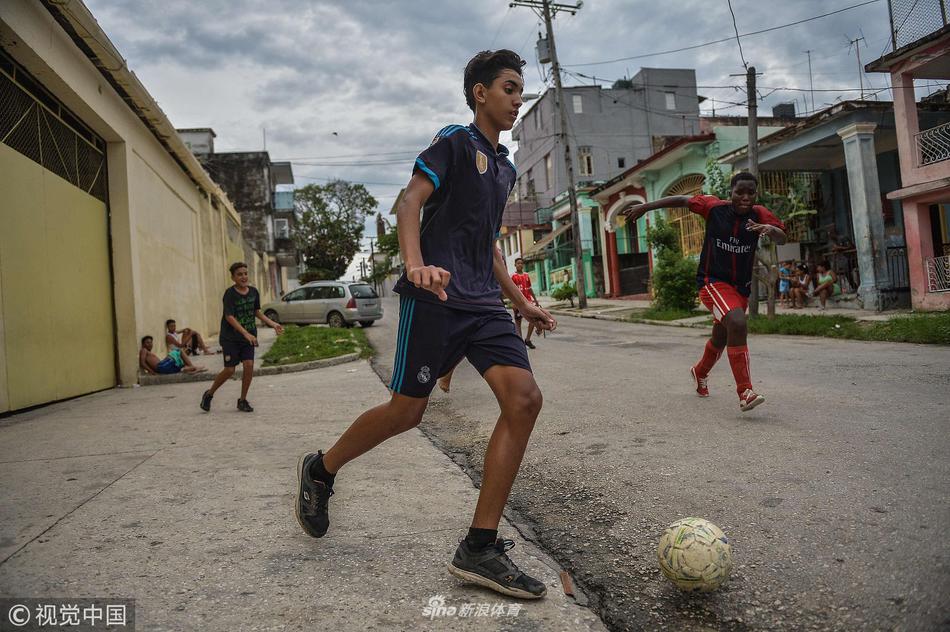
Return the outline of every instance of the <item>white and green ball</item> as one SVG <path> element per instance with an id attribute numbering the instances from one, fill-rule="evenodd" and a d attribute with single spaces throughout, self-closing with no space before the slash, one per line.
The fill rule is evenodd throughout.
<path id="1" fill-rule="evenodd" d="M 661 572 L 680 589 L 687 592 L 697 591 L 702 592 L 713 592 L 728 579 L 733 567 L 731 547 L 725 534 L 714 524 L 704 519 L 691 517 L 679 520 L 667 527 L 660 539 L 658 550 L 658 561 Z"/>

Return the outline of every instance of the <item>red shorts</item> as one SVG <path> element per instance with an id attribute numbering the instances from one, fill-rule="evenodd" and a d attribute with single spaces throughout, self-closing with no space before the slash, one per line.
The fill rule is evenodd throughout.
<path id="1" fill-rule="evenodd" d="M 720 322 L 723 316 L 730 311 L 738 308 L 744 311 L 748 308 L 748 299 L 737 292 L 735 286 L 722 282 L 712 282 L 702 287 L 699 292 L 699 297 L 703 305 L 712 312 L 715 322 Z"/>

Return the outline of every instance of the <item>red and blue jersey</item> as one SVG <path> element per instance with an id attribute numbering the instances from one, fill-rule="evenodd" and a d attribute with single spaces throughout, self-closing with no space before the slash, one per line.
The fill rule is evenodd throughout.
<path id="1" fill-rule="evenodd" d="M 703 217 L 706 221 L 705 238 L 697 273 L 697 287 L 701 288 L 711 283 L 722 282 L 733 286 L 745 298 L 750 295 L 755 256 L 759 235 L 747 229 L 746 224 L 749 220 L 759 223 L 773 225 L 784 231 L 785 227 L 781 220 L 762 205 L 754 205 L 749 213 L 739 213 L 731 202 L 707 195 L 697 195 L 689 199 L 689 210 Z"/>
<path id="2" fill-rule="evenodd" d="M 504 208 L 517 176 L 515 168 L 508 158 L 508 149 L 500 144 L 495 149 L 473 122 L 468 126 L 453 125 L 443 128 L 415 161 L 413 172 L 425 174 L 432 182 L 435 189 L 424 205 L 420 228 L 421 253 L 425 264 L 441 267 L 453 275 L 446 291 L 449 299 L 443 303 L 434 294 L 411 284 L 403 274 L 393 289 L 402 295 L 451 307 L 478 311 L 503 309 L 500 287 L 494 275 L 495 237 L 499 234 Z"/>

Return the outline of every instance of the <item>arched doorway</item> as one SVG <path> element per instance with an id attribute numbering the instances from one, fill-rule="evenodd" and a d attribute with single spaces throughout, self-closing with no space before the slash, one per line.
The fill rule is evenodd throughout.
<path id="1" fill-rule="evenodd" d="M 685 208 L 666 208 L 668 221 L 678 228 L 682 252 L 686 255 L 696 255 L 701 252 L 705 234 L 705 225 L 703 219 Z M 705 176 L 701 174 L 690 174 L 679 179 L 666 190 L 663 196 L 686 196 L 691 197 L 702 193 Z"/>

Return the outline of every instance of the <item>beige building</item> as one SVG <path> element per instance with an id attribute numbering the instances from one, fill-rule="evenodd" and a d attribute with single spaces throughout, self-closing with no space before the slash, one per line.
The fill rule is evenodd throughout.
<path id="1" fill-rule="evenodd" d="M 0 366 L 0 414 L 136 381 L 139 338 L 147 334 L 161 341 L 166 317 L 213 336 L 219 329 L 221 295 L 230 282 L 227 266 L 235 260 L 249 260 L 252 281 L 266 299 L 272 295 L 265 272 L 270 262 L 246 246 L 241 236 L 240 218 L 221 189 L 210 178 L 80 0 L 0 2 Z"/>

